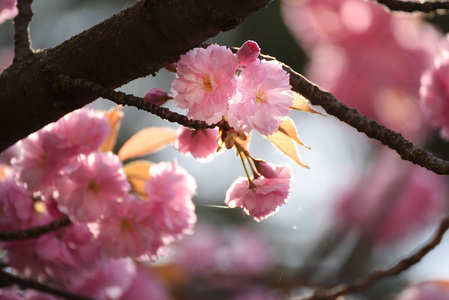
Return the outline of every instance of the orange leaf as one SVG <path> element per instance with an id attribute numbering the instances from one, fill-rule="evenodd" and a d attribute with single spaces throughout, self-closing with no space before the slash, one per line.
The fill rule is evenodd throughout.
<path id="1" fill-rule="evenodd" d="M 123 112 L 120 110 L 124 107 L 121 105 L 119 105 L 114 108 L 104 113 L 105 117 L 107 118 L 111 128 L 111 131 L 109 135 L 103 143 L 99 149 L 100 152 L 112 152 L 115 146 L 119 129 L 120 127 L 121 120 L 123 117 Z"/>
<path id="2" fill-rule="evenodd" d="M 133 191 L 137 193 L 146 200 L 147 196 L 144 190 L 145 182 L 150 176 L 149 170 L 154 163 L 144 160 L 137 160 L 124 165 L 124 173 L 126 174 L 127 178 L 131 185 Z"/>
<path id="3" fill-rule="evenodd" d="M 310 105 L 309 101 L 304 97 L 298 93 L 294 92 L 293 91 L 294 96 L 294 99 L 292 104 L 290 107 L 290 109 L 308 112 L 322 115 L 324 115 L 314 110 Z"/>
<path id="4" fill-rule="evenodd" d="M 279 149 L 299 165 L 306 168 L 310 168 L 302 163 L 301 163 L 298 152 L 297 151 L 296 145 L 294 140 L 287 135 L 281 132 L 282 131 L 278 131 L 273 134 L 267 137 L 269 141 L 270 141 Z"/>
<path id="5" fill-rule="evenodd" d="M 284 122 L 280 124 L 278 131 L 286 135 L 292 139 L 300 145 L 308 149 L 310 149 L 309 147 L 305 146 L 298 136 L 296 127 L 292 119 L 291 118 L 287 118 Z"/>
<path id="6" fill-rule="evenodd" d="M 125 142 L 121 149 L 119 150 L 118 155 L 121 161 L 131 158 L 139 157 L 159 150 L 164 146 L 172 142 L 176 139 L 177 135 L 177 130 L 170 128 L 162 128 L 151 127 L 142 130 L 133 135 L 129 140 Z"/>

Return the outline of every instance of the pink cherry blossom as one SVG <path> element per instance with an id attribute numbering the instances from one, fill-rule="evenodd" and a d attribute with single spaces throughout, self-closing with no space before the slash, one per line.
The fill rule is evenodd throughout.
<path id="1" fill-rule="evenodd" d="M 431 300 L 435 299 L 442 300 L 449 300 L 449 282 L 446 280 L 433 280 L 435 281 L 430 281 L 412 285 L 406 288 L 393 299 L 397 300 Z"/>
<path id="2" fill-rule="evenodd" d="M 6 178 L 5 181 L 0 180 L 0 229 L 6 231 L 10 231 L 23 229 L 27 229 L 32 226 L 32 216 L 34 215 L 33 200 L 27 190 L 16 182 L 13 178 Z"/>
<path id="3" fill-rule="evenodd" d="M 144 99 L 154 104 L 158 105 L 162 105 L 166 103 L 169 99 L 173 99 L 173 98 L 169 96 L 165 90 L 160 88 L 154 88 L 150 90 L 145 94 Z"/>
<path id="4" fill-rule="evenodd" d="M 163 238 L 162 233 L 156 225 L 156 216 L 151 213 L 149 202 L 141 200 L 132 194 L 130 194 L 124 198 L 122 202 L 111 206 L 106 215 L 99 223 L 98 232 L 94 232 L 105 254 L 114 258 L 127 257 L 137 257 L 145 254 L 150 256 L 153 261 L 165 251 L 164 247 L 166 243 Z"/>
<path id="5" fill-rule="evenodd" d="M 163 300 L 167 300 L 171 299 L 166 287 L 164 285 L 153 273 L 152 275 L 151 269 L 142 265 L 137 265 L 137 272 L 133 279 L 133 281 L 131 285 L 125 293 L 121 296 L 120 300 L 152 299 Z"/>
<path id="6" fill-rule="evenodd" d="M 259 222 L 274 214 L 278 210 L 280 206 L 286 203 L 290 193 L 292 176 L 292 169 L 287 165 L 278 165 L 274 168 L 278 175 L 279 176 L 272 178 L 267 178 L 261 177 L 251 180 L 255 187 L 250 187 L 247 178 L 241 177 L 235 181 L 227 191 L 225 202 L 230 208 L 241 207 L 245 213 L 249 215 L 255 220 Z"/>
<path id="7" fill-rule="evenodd" d="M 88 155 L 80 155 L 76 163 L 71 166 L 66 175 L 56 183 L 59 195 L 56 199 L 59 205 L 59 209 L 70 216 L 74 220 L 81 222 L 93 222 L 99 219 L 103 214 L 107 207 L 126 195 L 129 190 L 130 186 L 122 167 L 122 165 L 117 156 L 111 153 L 99 153 L 95 152 Z"/>
<path id="8" fill-rule="evenodd" d="M 262 134 L 269 135 L 277 131 L 280 125 L 290 113 L 290 107 L 293 101 L 293 95 L 289 81 L 289 76 L 282 68 L 281 64 L 275 61 L 267 61 L 263 60 L 254 62 L 242 71 L 237 81 L 237 86 L 238 92 L 232 99 L 229 110 L 228 119 L 230 125 L 236 129 L 240 127 L 247 132 L 254 128 Z"/>
<path id="9" fill-rule="evenodd" d="M 366 238 L 377 244 L 382 244 L 394 242 L 418 229 L 427 223 L 438 218 L 447 207 L 446 201 L 448 193 L 443 178 L 420 167 L 401 160 L 394 153 L 389 150 L 382 153 L 368 174 L 337 200 L 335 213 L 338 219 L 338 226 L 344 230 L 357 230 L 365 234 Z"/>
<path id="10" fill-rule="evenodd" d="M 240 49 L 239 49 L 236 54 L 239 62 L 240 67 L 246 67 L 248 66 L 252 63 L 257 60 L 261 50 L 257 43 L 253 41 L 249 40 L 248 41 L 244 43 Z"/>
<path id="11" fill-rule="evenodd" d="M 190 154 L 194 157 L 204 162 L 212 160 L 217 151 L 218 145 L 219 130 L 215 128 L 213 129 L 207 129 L 193 130 L 186 127 L 182 127 L 178 130 L 178 134 L 174 144 L 175 149 L 179 150 L 182 154 L 186 156 Z"/>
<path id="12" fill-rule="evenodd" d="M 227 112 L 229 99 L 235 93 L 236 85 L 236 80 L 235 76 L 238 65 L 238 61 L 236 57 L 229 48 L 215 44 L 205 48 L 195 48 L 180 57 L 177 67 L 176 79 L 172 83 L 172 92 L 177 106 L 188 110 L 187 115 L 190 118 L 204 121 L 210 124 L 220 121 Z"/>
<path id="13" fill-rule="evenodd" d="M 18 13 L 17 4 L 17 0 L 0 0 L 0 24 L 4 23 L 6 20 L 13 19 Z"/>
<path id="14" fill-rule="evenodd" d="M 129 289 L 133 281 L 137 271 L 134 263 L 130 257 L 126 259 L 114 260 L 110 260 L 102 264 L 94 271 L 83 274 L 71 285 L 69 289 L 77 294 L 88 296 L 96 299 L 109 300 L 114 300 L 121 299 L 122 295 Z"/>
<path id="15" fill-rule="evenodd" d="M 195 223 L 197 219 L 195 212 L 195 207 L 192 198 L 196 191 L 197 186 L 194 178 L 184 169 L 175 162 L 163 162 L 150 167 L 150 177 L 145 184 L 145 189 L 152 207 L 152 215 L 159 228 L 170 236 L 176 239 L 182 238 L 183 234 L 191 234 Z"/>

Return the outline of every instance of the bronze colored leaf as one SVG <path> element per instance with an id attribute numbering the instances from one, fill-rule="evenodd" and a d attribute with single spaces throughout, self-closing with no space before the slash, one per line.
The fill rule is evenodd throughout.
<path id="1" fill-rule="evenodd" d="M 150 176 L 149 170 L 154 163 L 144 160 L 137 160 L 124 165 L 124 171 L 131 185 L 133 191 L 139 194 L 142 198 L 147 199 L 147 196 L 144 190 L 145 182 Z"/>
<path id="2" fill-rule="evenodd" d="M 290 109 L 308 112 L 322 115 L 324 115 L 314 110 L 310 105 L 308 100 L 304 97 L 298 93 L 294 92 L 293 91 L 294 97 L 294 99 L 292 104 L 290 107 Z"/>
<path id="3" fill-rule="evenodd" d="M 177 130 L 170 128 L 165 128 L 151 127 L 142 130 L 133 135 L 129 140 L 125 142 L 121 149 L 119 150 L 118 155 L 121 161 L 131 158 L 139 157 L 160 150 L 164 146 L 172 142 L 176 139 L 177 135 Z"/>
<path id="4" fill-rule="evenodd" d="M 277 132 L 267 137 L 269 141 L 270 141 L 280 150 L 294 161 L 299 165 L 306 168 L 310 168 L 309 167 L 303 164 L 300 160 L 295 141 L 287 135 L 280 131 L 277 131 Z"/>
<path id="5" fill-rule="evenodd" d="M 296 127 L 292 119 L 291 118 L 287 118 L 284 122 L 280 124 L 278 131 L 286 135 L 292 139 L 300 145 L 308 149 L 310 149 L 309 147 L 305 146 L 298 136 Z"/>
<path id="6" fill-rule="evenodd" d="M 111 129 L 111 131 L 109 135 L 100 147 L 99 150 L 101 152 L 112 152 L 115 146 L 118 134 L 118 132 L 120 128 L 121 119 L 123 118 L 123 112 L 120 110 L 124 107 L 121 105 L 119 105 L 114 108 L 113 108 L 106 112 L 104 114 L 108 121 L 110 125 Z"/>

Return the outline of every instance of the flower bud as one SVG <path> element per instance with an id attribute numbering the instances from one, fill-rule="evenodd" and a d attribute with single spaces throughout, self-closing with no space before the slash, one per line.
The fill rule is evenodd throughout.
<path id="1" fill-rule="evenodd" d="M 154 88 L 150 90 L 145 94 L 144 99 L 152 103 L 160 106 L 161 105 L 165 104 L 168 100 L 173 99 L 171 96 L 169 96 L 165 90 L 160 88 Z"/>
<path id="2" fill-rule="evenodd" d="M 260 174 L 266 178 L 276 178 L 278 175 L 274 169 L 266 162 L 261 160 L 255 160 L 254 162 L 257 170 Z"/>
<path id="3" fill-rule="evenodd" d="M 257 59 L 260 53 L 260 48 L 256 42 L 249 40 L 243 44 L 236 54 L 240 65 L 242 67 L 246 67 L 248 66 Z"/>

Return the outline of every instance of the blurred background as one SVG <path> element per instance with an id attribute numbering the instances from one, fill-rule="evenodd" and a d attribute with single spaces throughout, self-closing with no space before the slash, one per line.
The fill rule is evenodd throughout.
<path id="1" fill-rule="evenodd" d="M 302 168 L 286 158 L 264 138 L 255 134 L 250 145 L 250 155 L 274 163 L 290 163 L 294 171 L 293 188 L 288 202 L 273 216 L 259 223 L 242 213 L 240 209 L 227 209 L 224 205 L 225 192 L 236 178 L 245 174 L 240 161 L 232 149 L 216 156 L 212 162 L 202 164 L 191 157 L 184 157 L 170 146 L 146 158 L 155 162 L 176 160 L 196 178 L 199 191 L 194 199 L 198 216 L 195 234 L 172 246 L 169 253 L 152 266 L 171 299 L 294 299 L 317 288 L 348 282 L 379 268 L 384 268 L 412 252 L 430 236 L 447 210 L 447 180 L 401 160 L 399 156 L 316 107 L 323 115 L 294 111 L 290 114 L 296 124 L 299 136 L 310 149 L 300 148 L 301 161 L 311 169 Z M 264 53 L 275 57 L 335 94 L 339 100 L 401 133 L 415 143 L 433 151 L 440 157 L 449 158 L 448 144 L 442 140 L 419 110 L 419 85 L 421 74 L 430 66 L 444 32 L 449 29 L 448 17 L 396 14 L 390 15 L 374 4 L 360 0 L 275 0 L 230 32 L 223 33 L 205 42 L 238 47 L 247 40 L 256 40 Z M 34 0 L 33 5 L 34 17 L 31 23 L 31 40 L 34 49 L 43 49 L 55 46 L 131 5 L 134 1 L 116 0 Z M 440 279 L 449 280 L 448 241 L 446 237 L 437 249 L 424 258 L 422 262 L 397 278 L 387 280 L 357 295 L 351 295 L 347 299 L 394 299 L 409 284 Z M 117 148 L 139 129 L 153 126 L 178 128 L 172 124 L 132 107 L 125 107 Z M 136 80 L 119 89 L 141 97 L 151 88 L 158 87 L 169 90 L 174 74 L 162 69 L 157 75 Z M 5 63 L 10 59 L 13 36 L 12 21 L 0 25 L 0 51 Z M 99 109 L 107 109 L 115 105 L 111 101 L 100 99 L 90 106 Z M 179 112 L 172 102 L 166 106 Z"/>

